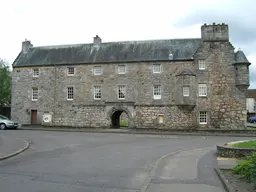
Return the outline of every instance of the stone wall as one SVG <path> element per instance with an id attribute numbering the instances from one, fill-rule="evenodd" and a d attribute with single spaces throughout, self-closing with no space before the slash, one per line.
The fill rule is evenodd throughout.
<path id="1" fill-rule="evenodd" d="M 203 42 L 195 57 L 195 62 L 199 59 L 205 59 L 206 63 L 206 70 L 202 71 L 197 69 L 197 84 L 202 83 L 206 83 L 208 88 L 208 93 L 207 97 L 198 97 L 196 109 L 208 111 L 209 115 L 209 124 L 206 125 L 207 127 L 219 129 L 245 129 L 245 120 L 244 114 L 246 107 L 246 92 L 241 90 L 236 87 L 235 67 L 232 65 L 234 61 L 234 49 L 232 45 L 228 42 Z M 201 128 L 205 128 L 205 125 L 200 125 Z"/>
<path id="2" fill-rule="evenodd" d="M 251 156 L 254 153 L 256 153 L 256 149 L 254 148 L 237 148 L 231 147 L 224 145 L 218 145 L 217 148 L 217 155 L 221 157 L 232 158 L 238 158 Z"/>
<path id="3" fill-rule="evenodd" d="M 196 129 L 197 127 L 198 122 L 196 120 L 196 111 L 188 110 L 182 110 L 180 109 L 176 106 L 168 106 L 170 107 L 162 106 L 137 106 L 136 109 L 136 116 L 135 123 L 138 127 L 139 128 L 156 128 L 156 127 L 164 129 L 184 129 L 182 128 L 191 129 Z M 163 123 L 158 122 L 163 115 Z"/>
<path id="4" fill-rule="evenodd" d="M 53 113 L 54 99 L 54 92 L 55 82 L 54 75 L 55 71 L 53 67 L 41 67 L 39 77 L 33 77 L 33 72 L 32 68 L 18 68 L 13 70 L 12 77 L 12 101 L 11 105 L 12 109 L 11 112 L 11 116 L 13 120 L 23 124 L 31 124 L 31 110 L 35 109 L 38 110 L 38 123 L 42 123 L 42 115 L 46 112 Z M 39 88 L 39 96 L 38 101 L 32 101 L 32 87 L 35 86 Z"/>

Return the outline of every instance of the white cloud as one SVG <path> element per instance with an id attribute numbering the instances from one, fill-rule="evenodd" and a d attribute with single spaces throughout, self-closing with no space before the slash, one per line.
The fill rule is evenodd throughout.
<path id="1" fill-rule="evenodd" d="M 104 41 L 140 40 L 151 39 L 182 38 L 189 38 L 200 37 L 200 26 L 204 20 L 207 23 L 212 22 L 212 18 L 207 21 L 207 17 L 201 16 L 202 21 L 198 22 L 187 22 L 182 27 L 182 21 L 189 15 L 199 15 L 204 12 L 214 15 L 221 15 L 221 17 L 214 17 L 215 22 L 226 22 L 228 17 L 240 16 L 246 19 L 238 23 L 244 24 L 246 27 L 252 25 L 251 21 L 256 17 L 252 15 L 254 7 L 250 5 L 254 0 L 246 0 L 242 1 L 236 0 L 207 0 L 181 0 L 177 1 L 167 0 L 122 0 L 71 0 L 1 0 L 1 6 L 0 19 L 1 23 L 0 48 L 0 57 L 7 60 L 12 63 L 21 49 L 21 42 L 26 38 L 30 40 L 36 46 L 58 44 L 81 43 L 91 43 L 94 35 L 98 34 Z M 245 52 L 248 51 L 252 57 L 256 56 L 256 52 L 252 49 L 250 44 L 242 45 L 238 44 L 234 35 L 234 46 L 244 46 L 245 48 L 241 47 Z M 249 59 L 252 63 L 251 68 L 255 69 L 256 59 Z M 230 30 L 231 38 L 235 32 L 231 25 Z"/>

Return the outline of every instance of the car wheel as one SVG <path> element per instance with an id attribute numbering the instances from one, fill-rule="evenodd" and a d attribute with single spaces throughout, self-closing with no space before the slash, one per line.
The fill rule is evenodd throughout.
<path id="1" fill-rule="evenodd" d="M 3 123 L 1 124 L 0 125 L 0 129 L 2 130 L 6 129 L 6 125 Z"/>

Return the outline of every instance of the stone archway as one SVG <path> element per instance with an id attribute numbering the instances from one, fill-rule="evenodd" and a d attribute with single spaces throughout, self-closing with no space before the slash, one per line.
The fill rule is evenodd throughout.
<path id="1" fill-rule="evenodd" d="M 120 118 L 121 114 L 125 113 L 127 117 L 127 124 L 129 124 L 125 127 L 131 127 L 133 125 L 132 120 L 132 115 L 128 109 L 123 107 L 117 107 L 119 108 L 114 107 L 109 111 L 108 116 L 108 117 L 111 123 L 110 122 L 110 127 L 113 128 L 118 128 L 122 127 L 120 125 Z"/>

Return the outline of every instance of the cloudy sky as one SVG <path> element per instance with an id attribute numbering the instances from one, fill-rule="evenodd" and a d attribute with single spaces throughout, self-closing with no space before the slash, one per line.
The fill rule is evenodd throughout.
<path id="1" fill-rule="evenodd" d="M 256 12 L 255 14 L 256 1 L 252 0 L 156 0 L 0 0 L 1 9 L 0 14 L 1 27 L 0 34 L 0 58 L 5 59 L 11 64 L 21 49 L 21 42 L 26 38 L 30 40 L 34 46 L 61 44 L 86 43 L 91 43 L 95 35 L 98 34 L 104 42 L 113 41 L 136 40 L 186 38 L 200 37 L 200 26 L 205 23 L 225 23 L 229 24 L 230 36 L 230 40 L 235 47 L 243 50 L 252 64 L 250 67 L 251 77 L 251 84 L 250 88 L 256 88 Z"/>

